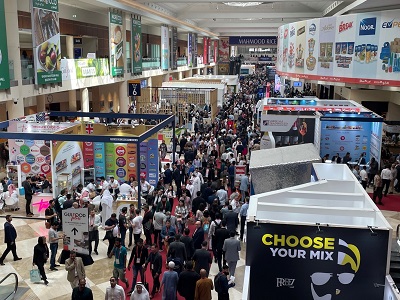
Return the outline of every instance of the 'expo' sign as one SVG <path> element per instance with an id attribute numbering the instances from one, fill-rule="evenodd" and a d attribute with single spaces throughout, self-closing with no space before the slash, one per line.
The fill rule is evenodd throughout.
<path id="1" fill-rule="evenodd" d="M 229 45 L 277 45 L 277 37 L 275 36 L 259 36 L 261 37 L 253 36 L 232 36 L 234 37 L 229 37 Z"/>

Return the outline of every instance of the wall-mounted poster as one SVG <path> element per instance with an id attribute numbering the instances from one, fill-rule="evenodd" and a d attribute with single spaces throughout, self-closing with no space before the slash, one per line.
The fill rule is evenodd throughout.
<path id="1" fill-rule="evenodd" d="M 109 40 L 110 50 L 110 60 L 111 76 L 123 76 L 124 72 L 124 41 L 123 18 L 123 11 L 111 10 L 109 14 L 110 19 L 109 30 L 109 34 L 110 42 Z"/>
<path id="2" fill-rule="evenodd" d="M 35 80 L 36 84 L 41 84 L 58 83 L 62 81 L 61 64 L 60 28 L 59 23 L 58 0 L 53 0 L 49 1 L 43 0 L 32 0 L 31 5 L 32 37 L 35 72 Z"/>
<path id="3" fill-rule="evenodd" d="M 9 65 L 8 57 L 7 36 L 4 5 L 4 0 L 0 0 L 0 40 L 2 41 L 0 44 L 0 90 L 6 89 L 10 88 Z"/>
<path id="4" fill-rule="evenodd" d="M 169 30 L 167 26 L 161 26 L 161 68 L 163 71 L 167 71 L 169 68 Z"/>
<path id="5" fill-rule="evenodd" d="M 142 72 L 142 37 L 141 20 L 136 19 L 132 18 L 132 39 L 131 37 L 132 43 L 132 50 L 133 54 L 132 65 L 132 70 L 133 74 L 141 74 Z"/>

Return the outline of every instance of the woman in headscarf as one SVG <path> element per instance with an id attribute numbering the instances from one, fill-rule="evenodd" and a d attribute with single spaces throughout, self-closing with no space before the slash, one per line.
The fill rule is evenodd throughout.
<path id="1" fill-rule="evenodd" d="M 34 248 L 33 262 L 32 264 L 37 266 L 39 270 L 42 279 L 47 286 L 49 284 L 48 283 L 44 268 L 44 264 L 47 262 L 49 255 L 49 251 L 48 247 L 46 243 L 46 237 L 41 235 L 38 239 L 38 243 Z"/>
<path id="2" fill-rule="evenodd" d="M 147 290 L 141 282 L 138 282 L 136 285 L 134 290 L 132 294 L 131 295 L 130 300 L 150 300 L 149 292 Z"/>

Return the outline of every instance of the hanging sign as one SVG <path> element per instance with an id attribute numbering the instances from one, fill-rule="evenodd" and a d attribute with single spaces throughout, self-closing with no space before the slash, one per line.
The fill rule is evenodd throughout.
<path id="1" fill-rule="evenodd" d="M 6 23 L 5 19 L 4 0 L 0 0 L 0 40 L 2 41 L 0 44 L 0 90 L 9 89 L 10 87 L 9 66 L 8 55 L 7 38 Z"/>
<path id="2" fill-rule="evenodd" d="M 141 74 L 142 72 L 142 36 L 141 21 L 136 19 L 132 18 L 132 39 L 131 37 L 133 50 L 132 68 L 132 72 L 135 74 Z"/>
<path id="3" fill-rule="evenodd" d="M 109 23 L 109 35 L 110 41 L 109 39 L 110 53 L 110 60 L 111 76 L 122 76 L 124 73 L 123 46 L 124 48 L 123 19 L 123 15 L 122 11 L 110 11 L 109 15 L 110 19 Z"/>
<path id="4" fill-rule="evenodd" d="M 88 221 L 89 219 L 88 208 L 81 208 L 77 209 L 71 208 L 62 211 L 62 219 L 63 231 L 65 235 L 64 240 L 64 250 L 75 251 L 78 253 L 89 255 L 89 230 Z"/>

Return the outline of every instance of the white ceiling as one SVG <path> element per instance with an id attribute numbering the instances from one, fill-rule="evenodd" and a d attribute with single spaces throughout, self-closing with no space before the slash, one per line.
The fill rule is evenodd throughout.
<path id="1" fill-rule="evenodd" d="M 193 31 L 200 32 L 200 35 L 219 36 L 264 35 L 276 35 L 278 27 L 283 24 L 308 19 L 334 15 L 335 13 L 346 14 L 354 12 L 400 8 L 400 0 L 352 0 L 336 1 L 314 0 L 295 0 L 289 1 L 285 0 L 265 1 L 261 5 L 252 7 L 231 7 L 223 4 L 224 0 L 149 0 L 105 0 L 59 0 L 62 4 L 100 13 L 105 15 L 109 7 L 116 7 L 131 13 L 143 15 L 142 21 L 144 25 L 156 26 L 167 24 L 177 26 L 180 32 L 186 32 Z M 233 0 L 233 2 L 250 2 L 245 0 Z"/>

